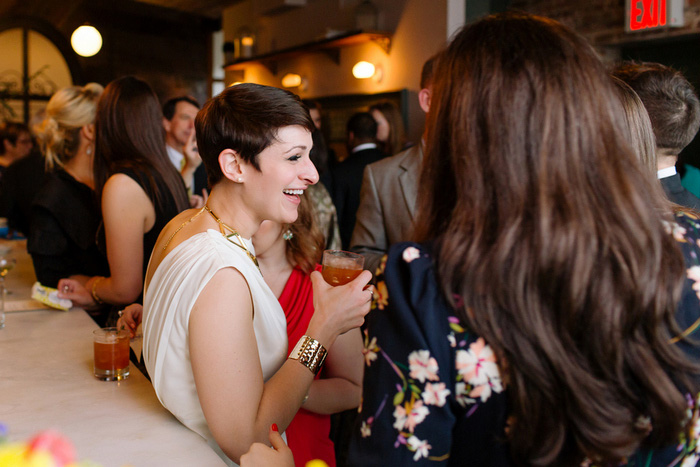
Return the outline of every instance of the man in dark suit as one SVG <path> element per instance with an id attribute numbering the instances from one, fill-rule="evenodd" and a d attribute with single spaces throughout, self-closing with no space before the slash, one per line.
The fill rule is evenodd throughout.
<path id="1" fill-rule="evenodd" d="M 680 151 L 692 141 L 700 126 L 700 102 L 692 86 L 679 71 L 657 63 L 641 63 L 627 62 L 620 65 L 613 71 L 613 75 L 625 81 L 640 97 L 649 115 L 656 140 L 656 149 L 658 172 L 658 177 L 668 198 L 676 204 L 700 210 L 700 200 L 681 185 L 681 179 L 675 167 Z"/>
<path id="2" fill-rule="evenodd" d="M 346 159 L 331 170 L 330 192 L 337 210 L 340 233 L 343 248 L 348 248 L 355 223 L 357 209 L 359 205 L 360 193 L 364 168 L 369 164 L 381 159 L 386 155 L 377 147 L 376 138 L 377 125 L 371 114 L 364 112 L 353 114 L 347 124 L 347 128 L 349 155 Z"/>

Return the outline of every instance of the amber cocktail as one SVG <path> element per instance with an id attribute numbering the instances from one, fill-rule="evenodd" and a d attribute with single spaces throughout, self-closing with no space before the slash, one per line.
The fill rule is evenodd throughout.
<path id="1" fill-rule="evenodd" d="M 363 271 L 364 258 L 362 255 L 340 250 L 325 250 L 323 254 L 322 265 L 322 274 L 326 282 L 334 286 L 343 285 L 351 281 L 359 275 Z"/>
<path id="2" fill-rule="evenodd" d="M 94 374 L 96 378 L 105 381 L 123 380 L 129 376 L 129 362 L 130 340 L 128 331 L 124 329 L 112 328 L 103 328 L 93 331 L 94 339 Z"/>

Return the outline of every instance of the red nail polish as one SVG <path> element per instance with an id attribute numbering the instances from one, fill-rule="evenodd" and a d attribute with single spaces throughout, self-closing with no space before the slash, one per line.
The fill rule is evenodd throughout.
<path id="1" fill-rule="evenodd" d="M 278 427 L 276 423 L 273 423 L 271 427 L 272 430 L 276 432 L 279 432 Z"/>

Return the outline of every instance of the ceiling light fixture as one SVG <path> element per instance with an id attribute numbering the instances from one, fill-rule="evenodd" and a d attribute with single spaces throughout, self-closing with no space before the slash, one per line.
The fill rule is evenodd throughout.
<path id="1" fill-rule="evenodd" d="M 85 57 L 91 57 L 98 53 L 101 49 L 103 43 L 101 35 L 97 29 L 90 25 L 84 24 L 76 29 L 71 36 L 71 44 L 75 52 L 79 55 Z"/>

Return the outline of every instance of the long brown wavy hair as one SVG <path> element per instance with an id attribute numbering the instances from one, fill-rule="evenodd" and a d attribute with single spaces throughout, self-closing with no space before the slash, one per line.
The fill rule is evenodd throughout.
<path id="1" fill-rule="evenodd" d="M 509 393 L 511 421 L 507 436 L 514 459 L 530 465 L 578 465 L 587 457 L 601 464 L 615 465 L 640 447 L 674 443 L 684 423 L 687 405 L 683 392 L 697 389 L 692 379 L 698 369 L 669 341 L 678 331 L 674 318 L 684 275 L 684 260 L 674 240 L 665 231 L 661 221 L 668 211 L 658 204 L 657 193 L 628 145 L 618 122 L 623 111 L 602 65 L 586 41 L 554 20 L 524 15 L 506 14 L 487 18 L 462 30 L 439 59 L 429 116 L 426 155 L 421 176 L 417 233 L 418 241 L 433 241 L 439 283 L 446 297 L 460 296 L 464 303 L 449 297 L 461 320 L 490 343 L 498 355 Z"/>
<path id="2" fill-rule="evenodd" d="M 190 206 L 183 180 L 168 158 L 165 147 L 165 136 L 162 124 L 162 112 L 155 94 L 146 82 L 131 75 L 114 80 L 108 84 L 98 103 L 95 123 L 96 135 L 95 155 L 93 168 L 98 199 L 101 199 L 102 190 L 109 177 L 121 169 L 128 168 L 145 173 L 157 199 L 150 200 L 156 205 L 165 201 L 159 191 L 154 177 L 162 177 L 180 212 Z"/>

